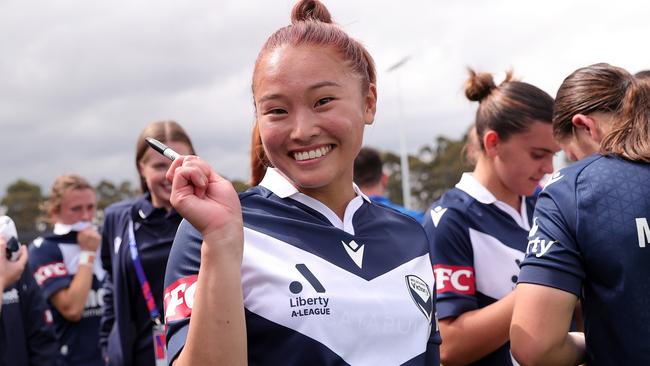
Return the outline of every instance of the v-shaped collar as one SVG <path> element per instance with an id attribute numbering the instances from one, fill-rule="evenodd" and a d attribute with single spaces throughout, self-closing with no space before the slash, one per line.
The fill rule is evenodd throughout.
<path id="1" fill-rule="evenodd" d="M 334 226 L 351 234 L 354 234 L 354 229 L 352 225 L 352 218 L 357 209 L 362 206 L 364 200 L 370 203 L 370 198 L 363 194 L 356 184 L 352 183 L 356 197 L 349 202 L 346 208 L 343 221 L 332 210 L 321 202 L 309 196 L 302 193 L 283 175 L 276 168 L 267 168 L 264 178 L 260 183 L 260 186 L 267 188 L 276 195 L 281 198 L 290 198 L 299 202 L 315 210 L 325 216 L 330 222 Z"/>

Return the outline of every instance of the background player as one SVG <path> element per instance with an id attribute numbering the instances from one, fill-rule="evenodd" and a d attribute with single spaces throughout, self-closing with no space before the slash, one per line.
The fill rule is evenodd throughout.
<path id="1" fill-rule="evenodd" d="M 6 250 L 6 238 L 0 234 L 0 290 L 2 296 L 0 306 L 0 365 L 4 366 L 23 365 L 41 365 L 45 366 L 56 365 L 59 345 L 52 322 L 52 316 L 50 312 L 40 289 L 29 272 L 24 270 L 28 257 L 27 248 L 21 245 L 16 261 L 10 262 L 4 254 Z"/>
<path id="2" fill-rule="evenodd" d="M 45 210 L 49 219 L 54 225 L 52 233 L 36 239 L 29 247 L 29 268 L 39 286 L 43 289 L 44 295 L 50 305 L 56 330 L 61 343 L 59 351 L 64 364 L 75 365 L 104 365 L 98 346 L 99 323 L 101 318 L 103 297 L 100 290 L 105 274 L 97 257 L 101 237 L 92 222 L 95 218 L 96 196 L 93 188 L 85 179 L 76 175 L 64 175 L 57 178 L 53 183 L 50 194 L 45 204 Z"/>
<path id="3" fill-rule="evenodd" d="M 291 25 L 280 29 L 269 38 L 259 54 L 253 76 L 253 91 L 259 132 L 266 156 L 274 168 L 268 168 L 260 185 L 237 197 L 230 183 L 218 176 L 205 162 L 193 156 L 176 159 L 167 175 L 173 179 L 172 202 L 188 222 L 182 222 L 170 255 L 165 291 L 169 357 L 177 365 L 222 364 L 361 364 L 438 364 L 432 272 L 425 233 L 415 220 L 370 202 L 353 183 L 353 160 L 361 146 L 364 126 L 373 122 L 376 105 L 375 68 L 367 50 L 332 23 L 328 10 L 318 1 L 300 1 L 294 8 Z"/>
<path id="4" fill-rule="evenodd" d="M 395 209 L 414 218 L 422 223 L 425 213 L 408 209 L 392 202 L 386 195 L 386 188 L 388 184 L 388 176 L 383 170 L 383 164 L 379 152 L 373 148 L 367 147 L 363 147 L 355 159 L 354 164 L 354 181 L 365 194 L 373 201 Z"/>
<path id="5" fill-rule="evenodd" d="M 432 260 L 436 277 L 438 298 L 437 308 L 443 342 L 441 346 L 442 363 L 446 365 L 470 364 L 489 365 L 512 365 L 508 341 L 508 332 L 514 301 L 512 294 L 526 246 L 526 239 L 530 226 L 535 198 L 531 197 L 541 179 L 553 170 L 552 159 L 559 148 L 552 136 L 551 123 L 553 100 L 549 95 L 533 85 L 513 80 L 510 73 L 500 85 L 496 86 L 491 75 L 470 70 L 470 76 L 466 84 L 465 93 L 469 100 L 480 102 L 476 115 L 476 132 L 480 148 L 473 154 L 478 158 L 473 173 L 465 173 L 456 187 L 444 194 L 429 210 L 424 225 L 431 240 Z"/>
<path id="6" fill-rule="evenodd" d="M 163 287 L 164 274 L 173 239 L 182 218 L 170 205 L 171 184 L 164 178 L 171 162 L 150 148 L 144 139 L 149 136 L 165 143 L 181 154 L 194 154 L 194 149 L 188 135 L 178 123 L 173 121 L 152 122 L 144 128 L 137 140 L 135 161 L 143 193 L 140 197 L 116 203 L 106 208 L 102 237 L 102 260 L 109 275 L 105 285 L 107 294 L 105 315 L 102 321 L 101 342 L 109 365 L 140 366 L 155 365 L 158 358 L 164 360 L 164 341 L 153 342 L 162 335 Z M 141 278 L 137 275 L 139 271 L 145 275 Z M 149 295 L 153 301 L 145 301 Z"/>
<path id="7" fill-rule="evenodd" d="M 526 258 L 523 264 L 516 292 L 516 303 L 510 331 L 513 351 L 517 359 L 526 364 L 575 365 L 585 361 L 589 365 L 635 365 L 650 364 L 650 281 L 650 226 L 650 100 L 650 85 L 634 77 L 623 69 L 606 64 L 596 64 L 576 70 L 566 78 L 557 93 L 553 118 L 553 133 L 569 157 L 583 160 L 556 173 L 541 194 L 535 212 L 535 224 L 530 233 Z M 585 333 L 568 333 L 572 312 L 577 300 L 581 300 L 585 321 Z"/>

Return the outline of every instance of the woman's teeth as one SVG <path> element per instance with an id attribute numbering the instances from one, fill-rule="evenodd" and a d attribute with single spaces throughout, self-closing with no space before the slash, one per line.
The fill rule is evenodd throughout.
<path id="1" fill-rule="evenodd" d="M 331 151 L 331 147 L 332 146 L 328 145 L 327 146 L 321 147 L 317 149 L 303 152 L 297 152 L 293 154 L 295 160 L 300 161 L 317 158 L 325 155 Z"/>

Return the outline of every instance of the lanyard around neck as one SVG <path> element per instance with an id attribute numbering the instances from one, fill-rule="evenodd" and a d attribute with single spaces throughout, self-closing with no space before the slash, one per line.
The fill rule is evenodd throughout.
<path id="1" fill-rule="evenodd" d="M 161 324 L 160 314 L 156 306 L 150 285 L 147 279 L 140 260 L 135 238 L 133 221 L 129 218 L 128 227 L 128 243 L 129 245 L 131 258 L 134 265 L 139 284 L 149 312 L 152 320 L 156 324 Z"/>

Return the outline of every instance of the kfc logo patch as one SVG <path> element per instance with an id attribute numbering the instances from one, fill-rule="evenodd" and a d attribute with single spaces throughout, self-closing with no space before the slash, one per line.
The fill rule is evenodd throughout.
<path id="1" fill-rule="evenodd" d="M 196 287 L 197 275 L 192 275 L 178 280 L 166 288 L 164 295 L 165 318 L 166 322 L 178 320 L 186 318 L 191 315 Z"/>
<path id="2" fill-rule="evenodd" d="M 63 262 L 57 262 L 44 265 L 38 268 L 34 273 L 34 277 L 39 286 L 43 285 L 43 283 L 49 279 L 67 276 L 68 274 L 67 268 Z"/>
<path id="3" fill-rule="evenodd" d="M 473 267 L 465 266 L 457 266 L 435 265 L 433 267 L 435 278 L 437 293 L 453 292 L 462 294 L 473 295 L 475 292 L 475 279 Z"/>

